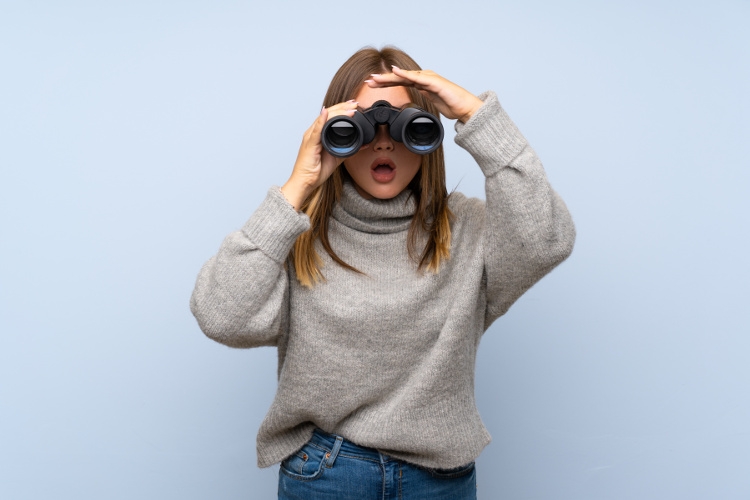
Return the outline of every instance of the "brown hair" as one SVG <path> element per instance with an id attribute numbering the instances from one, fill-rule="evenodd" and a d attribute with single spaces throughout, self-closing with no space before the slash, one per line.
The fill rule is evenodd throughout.
<path id="1" fill-rule="evenodd" d="M 448 207 L 443 149 L 441 145 L 436 151 L 422 157 L 421 167 L 409 186 L 416 203 L 416 210 L 408 232 L 407 247 L 409 255 L 421 269 L 437 272 L 442 260 L 450 258 L 451 228 L 452 214 Z M 311 229 L 299 236 L 292 251 L 292 256 L 298 281 L 304 286 L 310 287 L 324 278 L 320 269 L 323 263 L 314 246 L 316 240 L 320 240 L 322 247 L 337 264 L 355 272 L 361 272 L 345 262 L 335 253 L 328 238 L 328 225 L 335 203 L 340 199 L 344 179 L 349 178 L 345 168 L 338 167 L 333 174 L 306 199 L 301 208 L 310 218 Z M 390 73 L 392 64 L 404 70 L 420 70 L 419 65 L 409 56 L 398 48 L 387 46 L 380 50 L 370 47 L 363 48 L 350 57 L 339 69 L 332 79 L 322 105 L 328 107 L 355 98 L 367 78 L 374 73 Z M 417 90 L 411 87 L 405 87 L 413 103 L 438 117 L 438 110 Z M 426 243 L 420 253 L 417 248 L 421 235 L 426 235 Z"/>

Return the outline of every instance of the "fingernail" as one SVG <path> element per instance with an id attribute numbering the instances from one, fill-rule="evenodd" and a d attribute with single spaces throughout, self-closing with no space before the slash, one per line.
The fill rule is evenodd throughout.
<path id="1" fill-rule="evenodd" d="M 321 109 L 320 115 L 321 113 L 321 115 L 323 114 L 325 110 L 325 106 L 324 105 Z"/>
<path id="2" fill-rule="evenodd" d="M 399 70 L 400 70 L 400 68 L 394 65 L 392 65 L 392 68 Z"/>
<path id="3" fill-rule="evenodd" d="M 374 83 L 374 80 L 369 79 L 367 80 L 363 81 L 366 83 Z"/>
<path id="4" fill-rule="evenodd" d="M 371 74 L 372 77 L 381 76 L 381 74 Z"/>

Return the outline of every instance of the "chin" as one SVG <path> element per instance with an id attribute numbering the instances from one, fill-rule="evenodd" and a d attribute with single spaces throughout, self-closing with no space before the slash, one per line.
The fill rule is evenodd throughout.
<path id="1" fill-rule="evenodd" d="M 366 193 L 370 195 L 370 197 L 383 200 L 394 198 L 400 194 L 404 190 L 397 187 L 376 186 L 375 188 L 366 190 Z"/>

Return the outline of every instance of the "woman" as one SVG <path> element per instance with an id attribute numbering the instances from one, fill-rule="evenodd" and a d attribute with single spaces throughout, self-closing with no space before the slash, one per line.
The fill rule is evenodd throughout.
<path id="1" fill-rule="evenodd" d="M 500 105 L 494 92 L 476 96 L 431 71 L 422 71 L 410 57 L 396 48 L 367 49 L 355 53 L 333 77 L 320 115 L 305 133 L 290 179 L 280 188 L 271 188 L 265 200 L 240 231 L 230 234 L 199 274 L 190 307 L 207 336 L 232 347 L 278 346 L 279 360 L 277 394 L 258 434 L 258 466 L 265 467 L 280 462 L 279 498 L 379 498 L 463 499 L 477 497 L 473 462 L 490 440 L 475 407 L 473 384 L 476 353 L 482 333 L 530 287 L 571 253 L 574 237 L 573 223 L 563 202 L 549 185 L 540 161 Z M 397 108 L 412 103 L 435 115 L 456 120 L 456 142 L 471 153 L 486 177 L 486 202 L 446 191 L 442 147 L 422 157 L 389 136 L 387 125 L 379 125 L 375 138 L 355 155 L 342 160 L 327 153 L 321 145 L 321 132 L 328 119 L 367 110 L 380 99 Z"/>

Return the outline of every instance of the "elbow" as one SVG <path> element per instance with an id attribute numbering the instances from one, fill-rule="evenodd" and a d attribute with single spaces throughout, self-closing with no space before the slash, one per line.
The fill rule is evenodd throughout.
<path id="1" fill-rule="evenodd" d="M 214 318 L 198 313 L 194 311 L 193 314 L 196 319 L 200 329 L 204 334 L 204 335 L 210 339 L 225 345 L 230 345 L 232 336 L 231 332 L 225 323 L 218 321 Z"/>
<path id="2" fill-rule="evenodd" d="M 250 348 L 264 346 L 272 346 L 276 345 L 276 335 L 269 334 L 269 330 L 259 330 L 247 325 L 235 325 L 229 322 L 217 321 L 211 321 L 201 317 L 198 321 L 199 326 L 203 333 L 210 339 L 223 345 L 234 348 Z"/>
<path id="3" fill-rule="evenodd" d="M 550 271 L 569 257 L 572 253 L 576 237 L 575 229 L 571 221 L 558 227 L 548 233 L 546 237 L 541 238 L 526 251 L 529 268 L 541 271 L 543 275 Z"/>
<path id="4" fill-rule="evenodd" d="M 201 331 L 209 338 L 225 345 L 230 337 L 227 326 L 226 321 L 220 321 L 220 315 L 218 315 L 209 307 L 204 307 L 204 304 L 194 294 L 191 298 L 190 303 L 190 310 L 196 320 Z"/>
<path id="5" fill-rule="evenodd" d="M 200 300 L 193 297 L 190 303 L 190 308 L 201 330 L 208 338 L 226 346 L 236 348 L 247 348 L 276 345 L 276 334 L 279 330 L 279 325 L 267 324 L 260 324 L 242 317 L 238 317 L 219 307 L 207 307 L 202 305 Z"/>
<path id="6" fill-rule="evenodd" d="M 543 243 L 537 250 L 537 264 L 541 267 L 546 267 L 550 270 L 558 265 L 568 258 L 572 253 L 576 238 L 576 233 L 575 226 L 569 212 L 565 209 L 560 211 L 555 223 L 550 227 L 546 237 L 542 239 Z"/>
<path id="7" fill-rule="evenodd" d="M 540 234 L 538 241 L 542 244 L 537 248 L 539 260 L 538 265 L 551 269 L 566 260 L 572 253 L 576 237 L 576 231 L 572 216 L 563 200 L 555 192 L 551 205 L 546 230 Z"/>
<path id="8" fill-rule="evenodd" d="M 575 244 L 576 234 L 572 221 L 563 230 L 559 232 L 556 238 L 551 243 L 549 247 L 549 258 L 553 267 L 561 263 L 571 255 Z"/>

